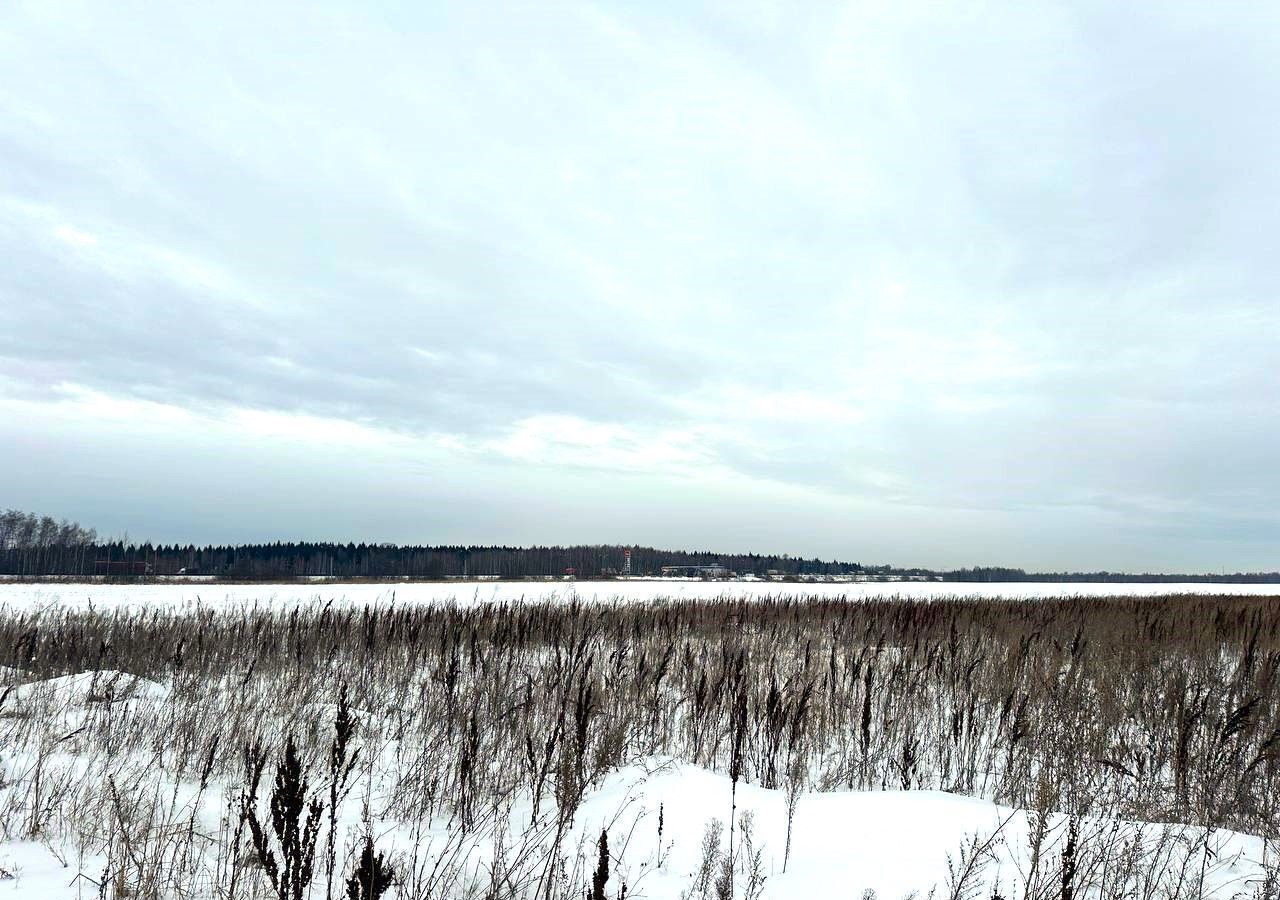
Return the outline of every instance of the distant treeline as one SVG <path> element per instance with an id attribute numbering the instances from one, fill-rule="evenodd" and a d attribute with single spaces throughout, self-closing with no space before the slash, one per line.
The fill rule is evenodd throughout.
<path id="1" fill-rule="evenodd" d="M 91 574 L 95 553 L 96 532 L 64 519 L 59 521 L 47 516 L 41 516 L 10 509 L 0 513 L 0 575 L 86 574 L 86 563 Z"/>
<path id="2" fill-rule="evenodd" d="M 135 544 L 112 541 L 73 545 L 9 546 L 0 551 L 0 574 L 37 577 L 48 575 L 200 575 L 249 580 L 302 577 L 365 578 L 398 577 L 433 579 L 470 576 L 514 578 L 572 574 L 584 578 L 607 577 L 622 573 L 625 547 L 617 546 L 525 547 L 477 546 L 402 546 L 383 544 L 302 542 L 228 546 L 192 546 Z M 863 571 L 859 565 L 776 556 L 715 554 L 632 547 L 631 571 L 635 574 L 659 574 L 663 566 L 719 563 L 738 573 L 776 572 L 787 576 L 848 574 Z"/>
<path id="3" fill-rule="evenodd" d="M 0 575 L 25 577 L 106 575 L 131 577 L 197 575 L 246 580 L 313 577 L 434 579 L 487 576 L 513 579 L 571 574 L 581 578 L 611 577 L 624 570 L 624 551 L 630 548 L 632 575 L 657 575 L 666 566 L 721 565 L 738 574 L 773 575 L 788 578 L 847 576 L 939 578 L 950 581 L 987 582 L 1047 581 L 1052 582 L 1205 582 L 1280 583 L 1280 572 L 1219 574 L 1041 573 L 998 567 L 934 570 L 803 558 L 786 555 L 732 554 L 607 545 L 510 547 L 504 546 L 426 546 L 377 543 L 290 542 L 237 545 L 169 545 L 98 539 L 95 531 L 71 522 L 10 510 L 0 514 Z"/>
<path id="4" fill-rule="evenodd" d="M 1028 572 L 1022 569 L 998 567 L 978 567 L 955 570 L 939 571 L 933 573 L 947 581 L 979 582 L 1150 583 L 1280 583 L 1280 572 L 1191 573 L 1129 573 L 1102 571 L 1088 572 Z"/>

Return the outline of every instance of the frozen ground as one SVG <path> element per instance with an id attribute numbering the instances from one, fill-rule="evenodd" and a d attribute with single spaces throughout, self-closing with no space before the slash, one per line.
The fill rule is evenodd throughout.
<path id="1" fill-rule="evenodd" d="M 386 900 L 480 897 L 493 882 L 523 886 L 514 896 L 547 896 L 538 886 L 552 859 L 561 897 L 580 897 L 598 857 L 595 843 L 607 828 L 610 868 L 606 897 L 663 900 L 713 900 L 716 878 L 731 878 L 734 900 L 784 900 L 837 896 L 860 900 L 1059 900 L 1069 854 L 1079 900 L 1275 900 L 1260 888 L 1268 858 L 1261 839 L 1224 830 L 1068 817 L 1049 809 L 1119 810 L 1120 794 L 1083 807 L 1044 781 L 1031 797 L 1043 816 L 995 804 L 983 778 L 970 797 L 934 790 L 847 791 L 856 774 L 825 763 L 848 750 L 852 716 L 827 732 L 811 757 L 786 753 L 780 790 L 765 789 L 759 776 L 734 788 L 725 773 L 680 761 L 690 743 L 658 742 L 662 731 L 687 733 L 686 698 L 698 695 L 681 663 L 690 641 L 644 643 L 625 631 L 614 645 L 597 638 L 580 645 L 579 658 L 603 660 L 598 681 L 556 665 L 540 650 L 474 653 L 463 640 L 447 653 L 437 639 L 402 638 L 424 653 L 380 652 L 355 711 L 360 764 L 333 829 L 343 866 L 367 826 L 406 879 Z M 8 585 L 4 602 L 10 612 L 22 606 L 143 607 L 141 615 L 83 616 L 105 627 L 100 633 L 55 620 L 56 634 L 42 643 L 8 633 L 9 666 L 0 666 L 0 899 L 90 900 L 108 880 L 110 900 L 226 900 L 230 872 L 246 872 L 235 900 L 268 900 L 238 829 L 241 765 L 200 768 L 239 752 L 241 740 L 263 735 L 278 761 L 283 734 L 296 734 L 313 750 L 313 785 L 321 795 L 337 671 L 351 675 L 371 640 L 336 622 L 305 650 L 232 628 L 204 646 L 187 611 L 221 602 L 389 602 L 391 585 L 221 586 L 214 597 L 192 586 Z M 814 654 L 841 690 L 816 693 L 815 717 L 857 708 L 859 677 L 847 678 L 850 658 L 863 660 L 885 694 L 857 758 L 872 766 L 880 747 L 902 758 L 902 776 L 879 784 L 957 785 L 957 779 L 921 780 L 917 765 L 934 744 L 977 755 L 994 708 L 955 688 L 944 672 L 968 672 L 979 684 L 1010 667 L 978 667 L 977 651 L 1004 661 L 1001 644 L 974 629 L 912 653 L 867 634 L 883 664 L 851 651 L 845 661 Z M 562 751 L 549 786 L 532 782 L 545 736 L 581 726 L 579 759 L 592 760 L 619 741 L 635 749 L 594 771 L 577 806 L 573 750 Z M 1098 709 L 1139 708 L 1124 671 L 1096 663 L 1116 658 L 1114 644 L 1081 653 L 1081 682 L 1109 686 Z M 809 638 L 829 633 L 825 621 L 810 635 L 777 642 L 768 628 L 749 629 L 755 659 L 783 659 L 783 672 L 806 673 Z M 1042 594 L 1047 586 L 907 584 L 825 587 L 826 594 L 956 593 L 957 588 L 1016 596 Z M 1275 726 L 1271 714 L 1235 712 L 1227 725 L 1210 713 L 1205 727 L 1215 754 L 1224 734 L 1251 734 L 1248 716 L 1258 716 L 1257 736 L 1230 745 L 1241 767 Z M 796 586 L 646 582 L 589 586 L 633 599 L 680 591 L 776 592 Z M 643 676 L 639 691 L 620 644 L 651 660 L 669 646 L 674 667 L 661 690 Z M 787 708 L 801 679 L 786 678 L 780 692 L 741 701 L 752 722 Z M 424 602 L 460 585 L 398 585 L 396 602 Z M 773 730 L 744 726 L 748 759 L 765 755 L 769 733 L 784 738 L 785 720 Z M 436 791 L 480 784 L 479 803 L 440 802 Z M 1080 695 L 1054 688 L 1050 714 L 1080 708 Z M 1037 721 L 1037 700 L 1027 721 L 1042 744 L 1063 734 Z M 1203 668 L 1184 650 L 1184 666 L 1211 684 L 1224 669 Z M 143 667 L 157 641 L 167 650 L 178 642 L 173 658 Z M 489 597 L 519 597 L 509 590 L 543 586 L 488 584 Z M 1087 786 L 1092 795 L 1113 767 L 1094 767 Z M 64 659 L 38 676 L 23 660 Z M 573 811 L 563 834 L 553 812 L 564 801 Z M 975 709 L 956 738 L 953 709 Z M 1156 728 L 1134 731 L 1134 747 L 1160 737 Z M 726 644 L 712 644 L 700 667 L 709 669 Z M 83 659 L 116 659 L 111 668 L 89 669 Z M 1016 604 L 1012 620 L 1046 607 Z M 1082 752 L 1103 754 L 1106 742 L 1078 745 Z M 694 726 L 716 742 L 731 733 Z M 785 660 L 804 637 L 805 657 Z M 597 682 L 604 705 L 591 715 Z M 1172 807 L 1147 805 L 1152 820 Z M 998 745 L 994 765 L 1014 756 Z M 151 616 L 166 603 L 179 615 Z M 894 694 L 893 679 L 916 686 Z M 438 865 L 449 880 L 431 883 Z M 727 859 L 732 819 L 734 857 Z"/>
<path id="2" fill-rule="evenodd" d="M 796 803 L 787 858 L 787 794 L 742 783 L 737 789 L 735 850 L 738 890 L 761 900 L 804 900 L 816 897 L 868 897 L 868 891 L 885 900 L 919 897 L 978 896 L 1036 896 L 1028 815 L 985 801 L 936 791 L 840 792 L 803 794 Z M 714 879 L 725 862 L 731 786 L 728 777 L 670 760 L 652 759 L 611 773 L 586 799 L 564 844 L 571 868 L 587 880 L 599 834 L 607 828 L 611 860 L 608 896 L 617 896 L 625 882 L 628 897 L 667 900 L 715 895 L 705 881 L 708 832 L 719 835 L 719 863 L 708 870 Z M 1196 896 L 1204 898 L 1248 897 L 1262 880 L 1262 841 L 1232 832 L 1128 823 L 1085 822 L 1080 826 L 1086 842 L 1126 843 L 1151 864 L 1105 885 L 1093 880 L 1085 895 L 1110 888 L 1106 896 Z M 9 841 L 0 843 L 0 897 L 39 900 L 86 900 L 98 895 L 94 881 L 106 863 L 104 857 L 82 857 L 55 842 Z M 381 847 L 410 851 L 416 837 L 407 827 L 384 824 L 380 831 Z M 1050 815 L 1041 853 L 1046 857 L 1062 852 L 1067 818 Z M 483 868 L 494 851 L 491 840 L 465 851 Z M 529 810 L 514 809 L 509 840 L 518 848 L 520 827 Z M 216 814 L 208 808 L 194 820 L 215 828 Z"/>
<path id="3" fill-rule="evenodd" d="M 576 595 L 586 599 L 648 600 L 655 598 L 775 597 L 789 596 L 869 598 L 874 597 L 1047 597 L 1191 594 L 1280 595 L 1280 585 L 1254 584 L 1149 584 L 912 582 L 833 584 L 656 580 L 592 582 L 490 582 L 257 584 L 96 584 L 0 583 L 0 604 L 16 608 L 58 605 L 81 607 L 139 606 L 181 608 L 202 604 L 277 605 L 336 602 L 361 605 L 377 603 L 416 603 L 454 600 L 462 603 L 556 599 Z"/>
<path id="4" fill-rule="evenodd" d="M 223 896 L 212 873 L 225 873 L 241 782 L 221 774 L 199 788 L 194 771 L 163 764 L 179 739 L 198 747 L 212 733 L 203 714 L 223 723 L 234 700 L 273 697 L 252 721 L 275 739 L 279 715 L 300 733 L 328 727 L 335 711 L 306 679 L 332 670 L 333 656 L 290 673 L 288 693 L 267 667 L 251 685 L 252 663 L 223 677 L 216 665 L 194 686 L 175 673 L 192 667 L 148 669 L 146 678 L 124 671 L 57 668 L 55 677 L 36 677 L 29 669 L 0 666 L 0 899 L 83 900 L 100 896 L 97 884 L 109 862 L 102 852 L 107 824 L 128 819 L 130 837 L 114 840 L 117 871 L 132 860 L 134 842 L 149 849 L 142 862 L 185 878 L 187 864 L 192 880 L 154 896 L 168 900 L 214 900 Z M 997 896 L 1036 900 L 1059 898 L 1063 855 L 1079 833 L 1079 900 L 1120 897 L 1136 900 L 1259 900 L 1266 856 L 1261 839 L 1222 830 L 1082 818 L 1073 830 L 1059 812 L 1039 818 L 983 799 L 929 790 L 862 792 L 807 787 L 851 783 L 803 776 L 791 818 L 787 792 L 741 782 L 736 791 L 734 900 L 784 900 L 834 896 L 868 900 L 983 900 Z M 624 881 L 633 900 L 710 900 L 725 866 L 732 791 L 728 776 L 660 755 L 648 744 L 593 783 L 556 853 L 552 851 L 548 795 L 536 820 L 530 791 L 520 786 L 460 844 L 449 820 L 433 813 L 406 817 L 394 802 L 416 767 L 454 766 L 403 709 L 421 709 L 443 682 L 427 656 L 408 682 L 380 675 L 396 693 L 356 710 L 363 760 L 356 788 L 340 808 L 341 859 L 351 859 L 351 836 L 362 832 L 364 802 L 369 801 L 371 829 L 407 875 L 415 850 L 431 865 L 456 846 L 456 889 L 431 894 L 397 888 L 386 900 L 467 896 L 468 878 L 481 886 L 496 867 L 524 885 L 537 882 L 543 859 L 562 859 L 568 884 L 588 884 L 602 827 L 608 830 L 611 866 L 607 897 L 618 898 Z M 0 609 L 175 609 L 184 627 L 195 607 L 345 603 L 477 602 L 578 596 L 636 601 L 663 596 L 1023 597 L 1174 593 L 1275 595 L 1274 585 L 1134 585 L 915 583 L 832 585 L 633 581 L 564 583 L 198 585 L 0 584 Z M 462 665 L 465 696 L 479 703 L 501 666 L 466 681 L 475 661 Z M 106 896 L 139 900 L 147 894 L 116 891 Z M 267 894 L 241 891 L 237 900 L 263 900 Z M 15 643 L 8 661 L 24 666 Z M 111 649 L 92 641 L 99 658 Z"/>
<path id="5" fill-rule="evenodd" d="M 611 863 L 608 896 L 618 897 L 625 882 L 628 897 L 674 900 L 715 896 L 707 879 L 719 877 L 727 861 L 729 818 L 735 821 L 733 870 L 738 894 L 757 900 L 799 900 L 822 896 L 899 898 L 969 896 L 1040 896 L 1035 879 L 1054 880 L 1052 866 L 1038 870 L 1031 860 L 1057 858 L 1067 839 L 1067 818 L 1056 814 L 1046 816 L 1038 855 L 1032 848 L 1035 818 L 991 802 L 937 791 L 800 792 L 789 820 L 787 792 L 741 782 L 734 795 L 729 777 L 664 757 L 651 757 L 609 773 L 585 798 L 561 847 L 571 881 L 589 881 L 601 830 L 607 831 Z M 1263 877 L 1261 839 L 1228 831 L 1084 819 L 1079 824 L 1082 873 L 1103 847 L 1127 846 L 1132 868 L 1084 875 L 1087 896 L 1247 898 Z M 81 900 L 98 896 L 97 882 L 108 863 L 104 856 L 79 852 L 70 834 L 22 840 L 10 820 L 7 839 L 0 839 L 0 899 Z M 6 716 L 19 721 L 35 716 L 40 708 L 60 712 L 60 731 L 76 729 L 105 704 L 159 710 L 170 694 L 165 685 L 109 670 L 23 683 L 7 697 Z M 457 851 L 464 883 L 469 871 L 481 882 L 497 854 L 516 872 L 536 877 L 538 861 L 549 852 L 547 820 L 532 821 L 528 797 L 516 799 L 494 832 L 481 833 Z M 160 829 L 212 834 L 227 826 L 223 816 L 235 804 L 236 785 L 215 783 L 207 793 L 184 781 L 177 790 L 163 778 L 145 791 L 174 798 Z M 76 780 L 101 778 L 92 747 L 80 747 L 84 754 L 59 754 L 41 763 L 41 754 L 20 751 L 5 760 L 0 805 L 8 809 L 18 784 L 11 777 L 40 764 L 80 773 Z M 411 824 L 385 819 L 375 823 L 381 849 L 406 853 L 447 840 L 443 820 Z M 389 791 L 398 754 L 386 745 L 368 776 L 374 798 Z M 345 804 L 342 819 L 348 828 L 359 829 L 359 798 Z M 203 899 L 219 895 L 197 888 L 185 896 Z M 447 895 L 469 895 L 461 881 Z"/>

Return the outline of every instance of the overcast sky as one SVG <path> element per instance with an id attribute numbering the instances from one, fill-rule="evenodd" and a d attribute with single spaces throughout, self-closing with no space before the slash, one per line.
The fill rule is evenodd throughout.
<path id="1" fill-rule="evenodd" d="M 1185 570 L 1280 569 L 1280 4 L 1236 3 L 711 3 L 187 3 L 7 2 L 0 17 L 0 502 L 162 542 L 313 538 L 496 543 L 612 543 L 779 552 L 898 564 Z"/>

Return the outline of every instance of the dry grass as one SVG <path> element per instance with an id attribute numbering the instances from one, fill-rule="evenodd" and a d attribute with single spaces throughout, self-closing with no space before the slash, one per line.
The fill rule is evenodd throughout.
<path id="1" fill-rule="evenodd" d="M 610 769 L 658 753 L 787 790 L 938 788 L 988 798 L 1019 808 L 1276 834 L 1280 799 L 1280 598 L 1171 596 L 1152 598 L 915 601 L 803 599 L 492 605 L 172 612 L 0 611 L 0 645 L 14 674 L 0 688 L 0 750 L 22 768 L 7 767 L 0 819 L 6 838 L 74 834 L 77 847 L 110 857 L 107 896 L 272 896 L 251 864 L 238 806 L 247 745 L 281 746 L 290 735 L 325 797 L 337 705 L 345 688 L 356 719 L 361 758 L 353 778 L 381 784 L 362 793 L 370 815 L 406 823 L 447 821 L 459 849 L 470 835 L 488 834 L 516 797 L 534 798 L 530 845 L 557 847 L 583 794 Z M 169 686 L 163 702 L 130 701 L 114 686 L 93 687 L 79 713 L 18 684 L 104 669 L 127 673 Z M 493 895 L 579 895 L 583 881 L 532 852 L 508 847 L 509 872 L 485 874 Z M 418 859 L 399 859 L 403 897 L 460 896 L 479 889 L 461 867 L 441 866 L 436 849 Z M 216 828 L 200 821 L 195 811 L 210 784 L 234 785 Z M 338 856 L 364 845 L 361 835 L 338 835 Z"/>

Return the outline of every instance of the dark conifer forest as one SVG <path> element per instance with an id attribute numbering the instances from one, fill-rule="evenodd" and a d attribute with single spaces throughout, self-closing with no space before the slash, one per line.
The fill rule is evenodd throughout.
<path id="1" fill-rule="evenodd" d="M 785 578 L 860 576 L 871 578 L 921 578 L 971 582 L 1201 582 L 1280 583 L 1280 572 L 1212 573 L 1027 572 L 1019 568 L 985 566 L 945 570 L 809 558 L 788 554 L 728 553 L 614 545 L 532 546 L 407 545 L 364 542 L 308 541 L 195 546 L 100 538 L 95 530 L 70 521 L 13 510 L 0 514 L 0 576 L 36 578 L 45 576 L 135 578 L 178 576 L 202 576 L 239 580 L 310 578 L 365 579 L 389 578 L 440 579 L 478 577 L 517 579 L 570 576 L 584 579 L 616 577 L 624 571 L 624 551 L 630 550 L 633 575 L 660 575 L 663 567 L 718 565 L 735 574 Z"/>

